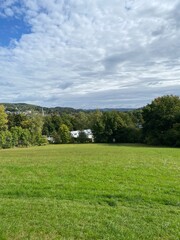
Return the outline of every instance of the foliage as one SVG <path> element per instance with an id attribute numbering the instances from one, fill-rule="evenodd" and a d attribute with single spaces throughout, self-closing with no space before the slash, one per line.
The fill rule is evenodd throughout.
<path id="1" fill-rule="evenodd" d="M 142 109 L 124 112 L 114 111 L 102 111 L 98 110 L 94 111 L 79 111 L 67 113 L 68 112 L 52 112 L 52 114 L 41 114 L 32 111 L 31 114 L 23 112 L 19 113 L 15 112 L 7 115 L 3 106 L 0 106 L 0 131 L 9 131 L 12 136 L 12 142 L 6 145 L 3 142 L 7 133 L 1 133 L 1 138 L 2 140 L 1 147 L 38 145 L 43 145 L 47 143 L 47 137 L 53 138 L 53 143 L 85 142 L 89 142 L 89 141 L 83 132 L 78 139 L 71 139 L 70 135 L 70 131 L 78 130 L 82 132 L 86 129 L 90 129 L 92 130 L 95 142 L 100 143 L 142 143 L 142 142 L 153 145 L 165 145 L 180 147 L 180 100 L 178 96 L 168 95 L 167 96 L 159 97 L 153 100 L 151 104 L 149 104 Z"/>
<path id="2" fill-rule="evenodd" d="M 58 131 L 59 122 L 57 125 L 57 127 L 56 127 L 55 126 L 52 120 L 52 116 L 45 116 L 44 118 L 44 122 L 42 132 L 43 135 L 50 136 L 55 132 L 55 127 Z"/>
<path id="3" fill-rule="evenodd" d="M 80 143 L 84 143 L 89 142 L 86 134 L 84 133 L 86 132 L 81 131 L 80 130 L 79 135 L 77 139 L 77 142 Z"/>
<path id="4" fill-rule="evenodd" d="M 6 115 L 4 107 L 0 107 L 0 127 L 1 125 L 0 132 L 0 147 L 2 148 L 19 147 L 26 147 L 32 145 L 44 145 L 48 143 L 47 138 L 47 137 L 42 136 L 43 120 L 42 116 L 38 114 L 25 115 L 24 113 L 16 114 L 17 113 Z"/>
<path id="5" fill-rule="evenodd" d="M 69 128 L 68 129 L 67 125 L 63 124 L 61 124 L 59 130 L 59 134 L 61 139 L 61 143 L 69 143 L 71 139 Z"/>
<path id="6" fill-rule="evenodd" d="M 24 124 L 22 123 L 28 121 L 28 116 L 24 115 L 26 114 L 18 113 L 20 114 L 8 114 L 8 129 L 11 129 L 13 127 L 23 127 L 22 125 Z"/>
<path id="7" fill-rule="evenodd" d="M 61 137 L 59 132 L 55 132 L 55 130 L 52 134 L 53 139 L 55 144 L 59 144 L 62 143 Z"/>
<path id="8" fill-rule="evenodd" d="M 11 148 L 12 146 L 12 135 L 10 131 L 6 130 L 4 131 L 0 131 L 0 148 Z"/>
<path id="9" fill-rule="evenodd" d="M 5 111 L 5 109 L 3 105 L 0 105 L 0 131 L 8 129 L 7 128 L 7 124 L 8 120 L 7 119 L 7 115 Z"/>
<path id="10" fill-rule="evenodd" d="M 141 141 L 141 130 L 136 126 L 136 122 L 133 122 L 133 116 L 128 113 L 108 112 L 104 112 L 96 118 L 96 121 L 94 121 L 94 125 L 92 127 L 93 132 L 95 139 L 96 142 L 102 142 L 107 143 L 105 142 L 113 143 L 111 142 L 124 143 L 128 143 L 126 142 L 133 143 L 137 143 Z"/>
<path id="11" fill-rule="evenodd" d="M 73 130 L 81 130 L 89 128 L 89 119 L 88 114 L 87 114 L 83 112 L 78 112 L 80 113 L 76 113 L 75 116 L 74 114 L 72 118 Z"/>
<path id="12" fill-rule="evenodd" d="M 12 140 L 12 146 L 15 147 L 21 146 L 22 148 L 22 146 L 26 147 L 32 145 L 31 142 L 32 144 L 32 136 L 29 130 L 28 129 L 24 129 L 21 127 L 13 127 L 11 128 Z"/>
<path id="13" fill-rule="evenodd" d="M 144 121 L 143 128 L 143 132 L 145 140 L 148 144 L 162 145 L 177 146 L 179 141 L 180 141 L 179 126 L 180 122 L 180 99 L 178 96 L 168 95 L 167 96 L 159 97 L 152 101 L 152 103 L 147 105 L 143 110 L 142 114 L 143 114 Z"/>

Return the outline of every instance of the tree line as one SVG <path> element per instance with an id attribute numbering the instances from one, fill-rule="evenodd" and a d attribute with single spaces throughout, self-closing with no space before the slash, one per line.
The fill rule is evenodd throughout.
<path id="1" fill-rule="evenodd" d="M 110 111 L 106 111 L 78 112 L 67 113 L 65 112 L 58 114 L 54 113 L 43 116 L 43 115 L 35 112 L 30 115 L 22 114 L 24 113 L 12 114 L 7 114 L 3 105 L 0 105 L 0 147 L 3 148 L 19 147 L 48 144 L 47 137 L 51 137 L 54 143 L 78 143 L 89 142 L 89 140 L 83 132 L 84 129 L 91 129 L 94 137 L 94 141 L 98 143 L 144 143 L 153 145 L 180 146 L 180 99 L 178 96 L 170 95 L 156 98 L 152 102 L 141 109 L 126 112 Z M 73 130 L 79 130 L 81 131 L 77 139 L 73 139 L 69 132 Z"/>

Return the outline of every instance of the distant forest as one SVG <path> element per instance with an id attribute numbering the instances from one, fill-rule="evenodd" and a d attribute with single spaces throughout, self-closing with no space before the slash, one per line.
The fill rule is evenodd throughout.
<path id="1" fill-rule="evenodd" d="M 0 103 L 1 106 L 2 104 L 5 108 L 7 113 L 28 113 L 29 111 L 38 113 L 51 114 L 56 114 L 69 113 L 69 114 L 81 112 L 92 112 L 97 110 L 95 109 L 76 109 L 68 107 L 44 107 L 30 104 L 22 103 Z M 99 110 L 103 112 L 108 111 L 118 111 L 125 112 L 135 110 L 134 108 L 104 108 Z"/>
<path id="2" fill-rule="evenodd" d="M 48 137 L 52 138 L 54 144 L 77 143 L 86 143 L 90 141 L 83 132 L 84 129 L 91 129 L 94 137 L 94 142 L 99 143 L 144 143 L 150 145 L 180 147 L 180 96 L 168 95 L 154 99 L 152 102 L 141 109 L 114 109 L 92 110 L 85 110 L 69 108 L 43 108 L 39 106 L 24 104 L 0 104 L 0 148 L 23 147 L 48 144 Z M 78 138 L 74 139 L 70 134 L 70 131 L 74 131 L 77 130 L 82 131 Z"/>

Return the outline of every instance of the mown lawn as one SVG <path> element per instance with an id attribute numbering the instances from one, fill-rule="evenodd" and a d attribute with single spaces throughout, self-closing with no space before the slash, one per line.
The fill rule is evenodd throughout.
<path id="1" fill-rule="evenodd" d="M 141 146 L 90 144 L 76 145 L 53 145 L 23 149 L 0 150 L 0 240 L 7 239 L 30 239 L 34 240 L 49 239 L 80 239 L 139 240 L 180 240 L 180 149 L 166 148 L 156 148 Z"/>

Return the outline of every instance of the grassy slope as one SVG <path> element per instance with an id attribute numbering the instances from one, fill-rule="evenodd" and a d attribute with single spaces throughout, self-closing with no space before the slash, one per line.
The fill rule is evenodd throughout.
<path id="1" fill-rule="evenodd" d="M 137 147 L 133 146 L 99 145 L 54 145 L 36 148 L 3 150 L 0 151 L 0 239 L 101 239 L 141 240 L 149 239 L 176 240 L 180 239 L 180 189 L 179 185 L 180 149 Z"/>

